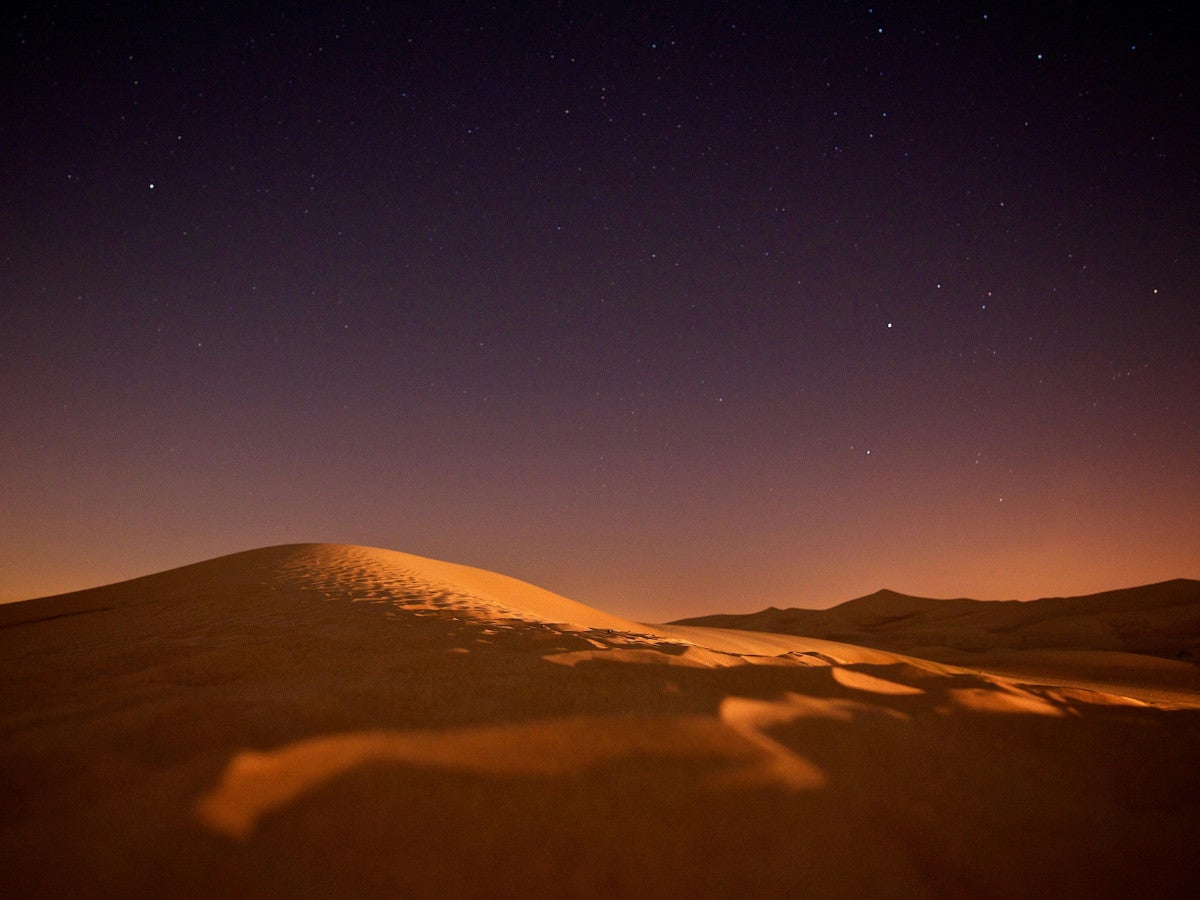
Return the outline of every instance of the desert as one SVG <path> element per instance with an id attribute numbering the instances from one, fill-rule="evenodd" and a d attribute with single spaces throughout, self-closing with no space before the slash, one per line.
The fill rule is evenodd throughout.
<path id="1" fill-rule="evenodd" d="M 1200 673 L 1193 659 L 1200 585 L 1182 581 L 1109 596 L 1000 607 L 884 594 L 828 611 L 780 611 L 687 624 L 638 624 L 500 574 L 386 550 L 335 544 L 296 544 L 254 550 L 99 588 L 0 606 L 0 848 L 5 896 L 787 896 L 850 897 L 1189 896 L 1200 796 Z"/>
<path id="2" fill-rule="evenodd" d="M 257 0 L 250 3 L 16 3 L 0 34 L 0 898 L 32 898 L 1189 898 L 1200 892 L 1200 176 L 1199 6 L 1185 3 L 346 3 Z"/>

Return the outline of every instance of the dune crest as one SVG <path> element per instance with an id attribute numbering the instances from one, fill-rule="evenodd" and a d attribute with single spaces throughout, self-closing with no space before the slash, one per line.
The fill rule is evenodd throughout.
<path id="1" fill-rule="evenodd" d="M 503 624 L 521 621 L 565 624 L 577 627 L 647 632 L 646 627 L 587 606 L 521 580 L 481 569 L 384 549 L 342 544 L 293 544 L 242 552 L 91 590 L 0 606 L 0 627 L 113 609 L 153 599 L 228 595 L 260 585 L 273 591 L 323 595 L 328 600 L 389 605 L 398 609 L 431 611 Z"/>
<path id="2" fill-rule="evenodd" d="M 321 544 L 302 547 L 282 566 L 282 574 L 323 593 L 330 599 L 391 604 L 401 609 L 438 611 L 501 624 L 511 621 L 533 622 L 635 632 L 646 631 L 645 627 L 587 606 L 521 580 L 482 569 L 389 550 L 351 545 Z"/>

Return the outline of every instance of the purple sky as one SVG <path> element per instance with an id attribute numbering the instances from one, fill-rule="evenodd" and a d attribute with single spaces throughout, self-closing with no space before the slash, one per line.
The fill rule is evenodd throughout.
<path id="1" fill-rule="evenodd" d="M 0 117 L 0 472 L 0 600 L 81 588 L 266 544 L 313 540 L 371 544 L 500 570 L 620 614 L 651 619 L 779 605 L 829 605 L 884 586 L 912 593 L 991 599 L 1077 593 L 1200 574 L 1200 180 L 1195 23 L 1182 5 L 1128 4 L 1121 9 L 1013 4 L 731 4 L 706 11 L 569 2 L 369 10 L 341 4 L 249 3 L 207 12 L 127 4 L 82 15 L 38 7 L 4 15 Z"/>

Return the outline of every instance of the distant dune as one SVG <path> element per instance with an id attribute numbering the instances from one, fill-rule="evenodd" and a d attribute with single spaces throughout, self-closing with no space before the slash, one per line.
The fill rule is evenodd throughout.
<path id="1" fill-rule="evenodd" d="M 754 630 L 729 630 L 728 618 L 673 625 L 637 624 L 497 573 L 384 550 L 347 545 L 300 544 L 249 551 L 105 587 L 0 608 L 0 896 L 820 896 L 1191 896 L 1200 795 L 1200 691 L 1187 687 L 1197 667 L 1130 648 L 1195 647 L 1184 610 L 1194 582 L 1098 596 L 1011 606 L 874 595 L 826 612 L 826 631 L 797 624 L 807 611 L 770 611 L 733 620 Z M 945 659 L 1002 652 L 1071 656 L 1071 678 L 1018 677 Z M 1104 665 L 1128 666 L 1141 660 L 1142 678 L 1104 689 Z M 882 648 L 874 636 L 906 633 L 913 639 Z M 941 651 L 913 652 L 935 636 Z"/>
<path id="2" fill-rule="evenodd" d="M 824 610 L 771 608 L 745 615 L 712 615 L 682 620 L 679 624 L 784 633 L 834 640 L 1006 673 L 1127 689 L 1135 685 L 1200 690 L 1200 585 L 1200 581 L 1178 579 L 1161 583 L 1076 597 L 1003 602 L 915 597 L 884 590 Z"/>
<path id="3" fill-rule="evenodd" d="M 998 649 L 1087 649 L 1149 654 L 1167 658 L 1200 661 L 1200 581 L 1179 579 L 1156 584 L 1077 597 L 1001 602 L 964 599 L 941 600 L 911 596 L 884 590 L 823 610 L 769 608 L 757 613 L 741 615 L 711 615 L 683 620 L 679 623 L 809 635 L 893 648 L 946 647 L 962 650 Z"/>

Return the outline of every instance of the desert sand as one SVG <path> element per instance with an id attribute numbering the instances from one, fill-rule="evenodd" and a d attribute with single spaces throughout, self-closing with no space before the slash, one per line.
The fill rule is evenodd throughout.
<path id="1" fill-rule="evenodd" d="M 1168 702 L 1188 703 L 1200 689 L 1200 580 L 1178 580 L 1078 597 L 1053 597 L 1025 602 L 922 598 L 885 590 L 826 609 L 769 609 L 746 615 L 712 615 L 686 620 L 682 624 L 811 636 L 893 651 L 1043 683 L 1084 687 Z"/>
<path id="2" fill-rule="evenodd" d="M 305 543 L 250 551 L 114 585 L 0 607 L 0 894 L 7 896 L 755 896 L 864 897 L 1192 896 L 1200 804 L 1200 689 L 1195 663 L 1092 638 L 1096 616 L 1131 616 L 1075 605 L 1070 619 L 1041 627 L 1055 639 L 1014 641 L 1013 631 L 945 621 L 909 639 L 845 641 L 820 628 L 792 635 L 775 620 L 652 626 L 635 623 L 498 574 L 381 549 Z M 908 598 L 894 594 L 860 605 L 856 635 L 915 614 Z M 1146 605 L 1144 619 L 1168 619 L 1178 642 L 1195 638 L 1196 622 Z"/>

